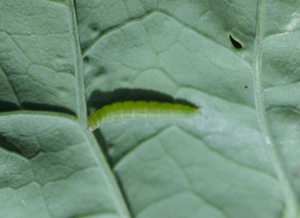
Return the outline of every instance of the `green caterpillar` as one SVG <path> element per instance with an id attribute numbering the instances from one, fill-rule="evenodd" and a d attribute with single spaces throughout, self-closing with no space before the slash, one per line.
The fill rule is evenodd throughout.
<path id="1" fill-rule="evenodd" d="M 95 112 L 89 117 L 87 129 L 91 131 L 95 130 L 97 128 L 104 123 L 115 122 L 132 119 L 175 119 L 188 117 L 195 116 L 200 114 L 199 108 L 192 107 L 184 105 L 167 103 L 151 102 L 139 101 L 135 102 L 131 101 L 126 101 L 124 102 L 119 102 L 109 105 L 103 107 Z"/>

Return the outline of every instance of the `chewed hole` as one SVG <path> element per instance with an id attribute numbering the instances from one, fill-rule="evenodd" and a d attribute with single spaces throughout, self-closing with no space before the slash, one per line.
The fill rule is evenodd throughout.
<path id="1" fill-rule="evenodd" d="M 241 43 L 240 43 L 236 40 L 230 35 L 229 36 L 230 40 L 233 46 L 238 49 L 241 49 L 242 47 Z"/>

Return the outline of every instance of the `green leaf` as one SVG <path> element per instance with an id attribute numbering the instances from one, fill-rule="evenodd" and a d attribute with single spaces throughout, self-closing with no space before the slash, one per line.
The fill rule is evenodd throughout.
<path id="1" fill-rule="evenodd" d="M 300 10 L 297 1 L 264 0 L 254 1 L 136 0 L 30 0 L 21 2 L 16 0 L 0 0 L 0 218 L 69 218 L 74 217 L 121 218 L 200 218 L 300 218 L 298 211 L 300 187 L 300 82 L 299 60 L 300 54 Z M 193 105 L 201 108 L 201 116 L 175 120 L 132 120 L 105 124 L 93 133 L 86 130 L 87 115 L 107 104 L 131 100 L 174 102 Z"/>

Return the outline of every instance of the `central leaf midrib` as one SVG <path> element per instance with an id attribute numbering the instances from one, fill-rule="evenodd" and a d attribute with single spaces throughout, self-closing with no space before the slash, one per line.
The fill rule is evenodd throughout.
<path id="1" fill-rule="evenodd" d="M 79 38 L 79 34 L 77 26 L 77 20 L 76 16 L 75 7 L 73 0 L 68 0 L 68 7 L 70 19 L 71 33 L 73 51 L 74 65 L 75 74 L 76 104 L 76 113 L 78 117 L 78 122 L 83 135 L 88 143 L 95 160 L 100 168 L 108 190 L 110 190 L 112 199 L 114 203 L 119 216 L 123 218 L 130 218 L 132 217 L 129 211 L 124 197 L 118 185 L 115 177 L 113 173 L 108 165 L 104 156 L 101 151 L 93 134 L 86 130 L 87 120 L 87 110 L 85 94 L 85 89 L 83 67 L 83 62 L 80 44 Z M 101 196 L 98 197 L 101 198 Z"/>
<path id="2" fill-rule="evenodd" d="M 72 42 L 73 53 L 74 63 L 74 70 L 76 86 L 75 88 L 76 90 L 76 113 L 78 117 L 81 128 L 85 128 L 87 121 L 87 111 L 86 106 L 85 89 L 84 84 L 83 63 L 80 45 L 77 25 L 75 8 L 73 0 L 69 0 L 68 4 L 68 8 L 70 19 L 71 36 Z"/>
<path id="3" fill-rule="evenodd" d="M 260 77 L 262 73 L 262 46 L 263 36 L 261 31 L 262 23 L 263 0 L 257 0 L 256 26 L 255 51 L 254 74 L 255 98 L 256 107 L 257 115 L 261 130 L 264 136 L 266 145 L 267 145 L 270 152 L 270 156 L 280 184 L 282 188 L 285 204 L 285 209 L 283 217 L 290 218 L 296 218 L 297 214 L 298 206 L 296 194 L 295 190 L 293 189 L 292 182 L 289 176 L 285 165 L 282 157 L 270 133 L 270 131 L 266 116 L 266 111 L 264 106 L 263 91 L 261 86 Z"/>

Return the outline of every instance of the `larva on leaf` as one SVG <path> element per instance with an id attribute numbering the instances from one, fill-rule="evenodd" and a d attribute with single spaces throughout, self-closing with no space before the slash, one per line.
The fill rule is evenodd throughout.
<path id="1" fill-rule="evenodd" d="M 125 120 L 136 119 L 175 119 L 188 117 L 195 116 L 200 114 L 199 108 L 197 108 L 180 104 L 176 104 L 155 102 L 151 102 L 139 101 L 135 102 L 131 101 L 126 101 L 124 102 L 119 102 L 109 105 L 103 107 L 95 112 L 89 117 L 87 130 L 93 131 L 97 128 L 104 123 L 112 122 L 116 122 Z"/>

